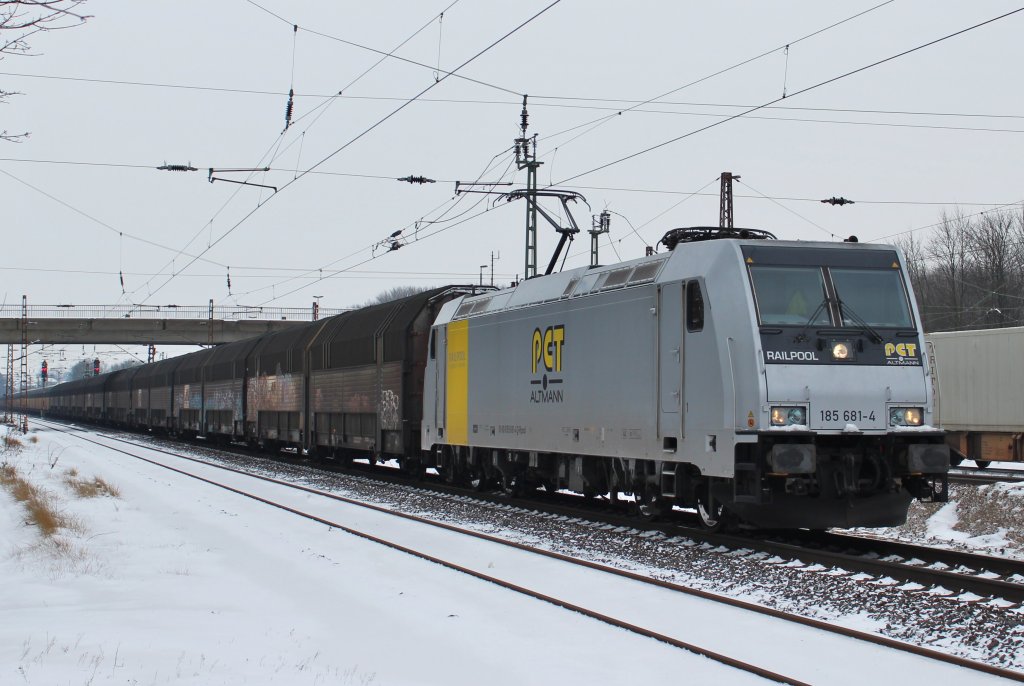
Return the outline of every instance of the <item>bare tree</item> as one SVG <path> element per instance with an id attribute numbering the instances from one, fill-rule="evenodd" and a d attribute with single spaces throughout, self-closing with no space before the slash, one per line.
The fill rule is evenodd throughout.
<path id="1" fill-rule="evenodd" d="M 943 212 L 941 226 L 925 241 L 909 236 L 897 241 L 905 255 L 925 328 L 930 331 L 1000 327 L 1024 324 L 1024 208 L 984 213 L 980 216 L 967 216 L 958 210 L 951 213 Z"/>
<path id="2" fill-rule="evenodd" d="M 430 289 L 430 287 L 404 286 L 396 286 L 378 294 L 366 302 L 364 306 L 368 306 L 386 303 L 416 294 Z"/>
<path id="3" fill-rule="evenodd" d="M 79 12 L 79 8 L 87 0 L 0 0 L 0 61 L 9 55 L 32 56 L 30 39 L 37 34 L 79 26 L 90 17 Z M 0 140 L 18 142 L 28 136 L 27 132 L 19 134 L 11 134 L 5 129 L 0 129 Z M 5 102 L 7 97 L 20 94 L 0 88 L 0 103 Z"/>
<path id="4" fill-rule="evenodd" d="M 928 254 L 938 278 L 939 296 L 946 304 L 949 310 L 945 318 L 949 320 L 944 323 L 945 327 L 959 329 L 964 322 L 964 304 L 966 297 L 966 287 L 964 279 L 968 265 L 971 229 L 969 219 L 959 208 L 952 213 L 943 210 L 940 223 L 928 245 Z"/>
<path id="5" fill-rule="evenodd" d="M 926 245 L 911 232 L 902 236 L 896 240 L 896 244 L 903 253 L 908 269 L 908 274 L 913 285 L 919 308 L 923 316 L 927 317 L 932 303 L 931 283 Z"/>
<path id="6" fill-rule="evenodd" d="M 990 326 L 1000 326 L 1011 311 L 1010 291 L 1014 289 L 1019 270 L 1015 270 L 1015 260 L 1012 229 L 1014 221 L 1013 215 L 1002 213 L 987 213 L 973 228 L 971 239 L 973 257 L 971 270 L 974 287 L 979 291 L 978 317 Z"/>

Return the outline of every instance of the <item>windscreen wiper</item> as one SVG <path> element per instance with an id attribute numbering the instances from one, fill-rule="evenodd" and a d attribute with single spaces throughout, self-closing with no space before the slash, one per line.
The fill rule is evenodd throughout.
<path id="1" fill-rule="evenodd" d="M 830 304 L 830 298 L 826 295 L 821 301 L 812 313 L 800 332 L 796 337 L 797 341 L 806 341 L 807 339 L 806 333 L 808 329 L 826 306 Z"/>
<path id="2" fill-rule="evenodd" d="M 883 338 L 878 332 L 843 301 L 839 298 L 840 314 L 841 318 L 844 314 L 848 315 L 853 322 L 867 331 L 872 341 L 877 344 L 883 342 Z"/>

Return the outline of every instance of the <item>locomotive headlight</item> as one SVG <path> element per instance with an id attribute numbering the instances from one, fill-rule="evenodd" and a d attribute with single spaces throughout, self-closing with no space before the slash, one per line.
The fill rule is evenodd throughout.
<path id="1" fill-rule="evenodd" d="M 806 412 L 804 408 L 799 406 L 772 406 L 770 410 L 770 422 L 774 426 L 802 425 L 806 423 Z"/>
<path id="2" fill-rule="evenodd" d="M 851 344 L 847 341 L 832 341 L 831 350 L 833 359 L 837 361 L 850 361 L 854 359 L 853 350 Z"/>
<path id="3" fill-rule="evenodd" d="M 889 415 L 889 422 L 890 426 L 918 426 L 922 425 L 923 415 L 923 408 L 917 407 L 910 407 L 898 408 L 890 408 Z"/>

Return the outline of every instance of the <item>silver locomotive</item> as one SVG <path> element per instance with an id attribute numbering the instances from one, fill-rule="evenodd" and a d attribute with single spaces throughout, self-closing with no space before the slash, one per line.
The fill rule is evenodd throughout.
<path id="1" fill-rule="evenodd" d="M 666 233 L 668 252 L 605 267 L 582 268 L 527 280 L 506 290 L 458 298 L 444 305 L 432 326 L 425 375 L 421 444 L 441 473 L 453 481 L 501 484 L 512 492 L 529 488 L 568 489 L 589 496 L 631 494 L 643 512 L 655 514 L 673 506 L 696 509 L 708 528 L 739 521 L 762 527 L 890 526 L 904 522 L 911 499 L 946 500 L 949 453 L 940 430 L 933 428 L 929 367 L 917 308 L 901 254 L 891 245 L 775 241 L 766 231 L 690 228 Z"/>

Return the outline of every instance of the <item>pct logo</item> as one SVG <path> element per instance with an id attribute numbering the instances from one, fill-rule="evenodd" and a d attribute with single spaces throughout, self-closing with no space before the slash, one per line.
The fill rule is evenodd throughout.
<path id="1" fill-rule="evenodd" d="M 887 364 L 897 366 L 915 366 L 920 364 L 917 353 L 917 343 L 901 343 L 895 344 L 890 342 L 885 344 L 884 350 Z"/>
<path id="2" fill-rule="evenodd" d="M 564 325 L 549 326 L 543 331 L 539 328 L 535 329 L 532 335 L 531 346 L 531 370 L 533 375 L 543 371 L 543 378 L 530 380 L 531 385 L 539 385 L 542 389 L 531 391 L 531 402 L 540 403 L 563 402 L 563 391 L 559 389 L 548 389 L 549 384 L 561 384 L 563 380 L 558 378 L 549 377 L 549 373 L 561 373 L 563 360 L 562 356 L 565 337 Z"/>

